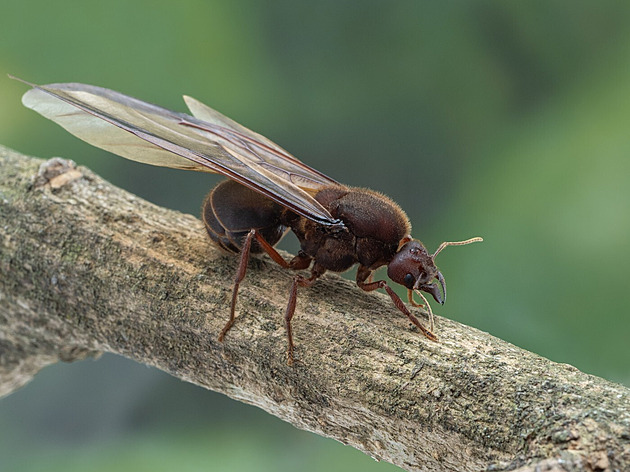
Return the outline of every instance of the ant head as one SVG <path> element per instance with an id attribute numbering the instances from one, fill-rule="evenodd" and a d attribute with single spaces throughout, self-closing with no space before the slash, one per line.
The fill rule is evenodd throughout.
<path id="1" fill-rule="evenodd" d="M 394 257 L 390 262 L 387 269 L 388 277 L 395 282 L 405 286 L 407 289 L 416 291 L 420 290 L 431 294 L 438 303 L 443 304 L 446 296 L 446 287 L 444 279 L 434 262 L 434 255 L 430 255 L 422 243 L 416 240 L 402 240 L 402 245 Z M 438 280 L 442 288 L 442 294 L 436 283 L 431 283 L 434 279 Z"/>
<path id="2" fill-rule="evenodd" d="M 482 241 L 479 237 L 457 242 L 443 242 L 433 254 L 429 254 L 420 241 L 413 240 L 409 235 L 401 240 L 399 249 L 388 265 L 387 273 L 390 279 L 414 291 L 423 291 L 432 295 L 438 303 L 443 304 L 446 299 L 446 284 L 443 276 L 435 264 L 434 259 L 444 248 L 448 246 L 469 244 L 473 242 Z M 434 280 L 438 282 L 441 287 L 441 291 L 437 284 Z"/>

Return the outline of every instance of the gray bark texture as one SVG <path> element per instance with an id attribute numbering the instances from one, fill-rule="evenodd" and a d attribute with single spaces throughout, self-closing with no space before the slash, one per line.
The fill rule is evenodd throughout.
<path id="1" fill-rule="evenodd" d="M 212 247 L 198 218 L 155 206 L 109 184 L 88 170 L 61 159 L 37 160 L 0 147 L 0 396 L 24 386 L 44 365 L 112 352 L 163 370 L 179 378 L 257 406 L 296 426 L 350 445 L 374 457 L 413 471 L 630 471 L 630 391 L 624 387 L 583 373 L 571 366 L 554 363 L 477 330 L 443 318 L 437 319 L 438 342 L 429 341 L 397 310 L 385 294 L 362 292 L 356 285 L 333 274 L 322 277 L 312 288 L 301 290 L 293 323 L 297 362 L 288 367 L 283 317 L 292 275 L 265 256 L 252 260 L 239 294 L 237 321 L 222 344 L 216 338 L 227 319 L 237 259 Z"/>

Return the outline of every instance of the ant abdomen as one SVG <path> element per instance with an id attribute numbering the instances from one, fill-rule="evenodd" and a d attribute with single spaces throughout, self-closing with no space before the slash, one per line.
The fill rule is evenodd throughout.
<path id="1" fill-rule="evenodd" d="M 211 239 L 221 248 L 232 253 L 240 253 L 243 241 L 252 228 L 257 230 L 269 244 L 274 245 L 282 238 L 286 231 L 286 227 L 281 222 L 281 216 L 285 209 L 268 198 L 232 180 L 227 180 L 221 182 L 210 191 L 203 203 L 202 216 L 206 229 Z M 259 253 L 264 250 L 255 241 L 250 249 L 254 253 Z"/>

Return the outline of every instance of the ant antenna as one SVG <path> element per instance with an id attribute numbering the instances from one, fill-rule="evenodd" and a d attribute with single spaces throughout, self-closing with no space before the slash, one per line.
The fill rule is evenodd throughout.
<path id="1" fill-rule="evenodd" d="M 441 244 L 431 257 L 431 259 L 433 259 L 445 248 L 449 246 L 458 246 L 470 244 L 476 242 L 482 242 L 484 238 L 478 237 L 474 237 L 463 241 L 451 242 L 442 242 Z"/>
<path id="2" fill-rule="evenodd" d="M 413 290 L 421 297 L 425 304 L 424 306 L 426 307 L 430 325 L 429 331 L 434 334 L 434 315 L 432 311 L 431 307 L 428 301 L 422 293 L 418 290 Z M 414 301 L 414 306 L 421 306 L 423 305 L 416 304 Z M 410 292 L 410 300 L 411 298 L 411 290 Z"/>

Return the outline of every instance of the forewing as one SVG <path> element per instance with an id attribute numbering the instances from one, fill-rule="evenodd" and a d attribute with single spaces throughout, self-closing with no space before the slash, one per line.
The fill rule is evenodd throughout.
<path id="1" fill-rule="evenodd" d="M 300 187 L 311 190 L 316 190 L 323 185 L 334 185 L 338 183 L 326 175 L 303 163 L 288 152 L 267 138 L 249 129 L 199 101 L 189 96 L 184 96 L 184 100 L 192 114 L 197 118 L 205 122 L 228 131 L 223 132 L 224 136 L 230 136 L 230 141 L 226 143 L 226 147 L 234 146 L 238 148 L 247 150 L 251 159 L 258 165 L 278 175 Z M 209 127 L 207 131 L 212 132 L 213 127 Z"/>
<path id="2" fill-rule="evenodd" d="M 106 100 L 95 93 L 95 89 L 78 91 L 86 86 L 78 87 L 79 84 L 54 84 L 33 89 L 25 93 L 22 99 L 23 104 L 58 124 L 75 136 L 95 146 L 131 160 L 153 165 L 183 169 L 210 172 L 219 172 L 210 166 L 173 153 L 173 152 L 133 132 L 131 122 L 138 122 L 139 115 L 135 120 L 128 116 L 126 118 L 129 123 L 123 123 L 122 116 L 133 112 L 133 104 Z M 209 152 L 222 153 L 218 145 L 215 149 L 209 148 Z"/>
<path id="3" fill-rule="evenodd" d="M 258 157 L 252 150 L 261 147 L 277 155 L 277 150 L 249 138 L 234 138 L 240 132 L 232 128 L 238 124 L 219 114 L 231 127 L 205 122 L 193 116 L 168 110 L 107 89 L 83 84 L 68 83 L 40 86 L 28 84 L 35 87 L 24 95 L 23 103 L 53 121 L 86 142 L 132 160 L 155 165 L 184 169 L 220 173 L 267 196 L 273 200 L 303 216 L 326 225 L 339 225 L 338 221 L 306 191 L 292 181 L 290 172 L 285 169 L 274 172 L 274 168 Z M 314 189 L 319 185 L 308 179 Z"/>
<path id="4" fill-rule="evenodd" d="M 184 95 L 183 98 L 192 115 L 205 122 L 226 128 L 251 138 L 273 149 L 282 154 L 289 155 L 289 153 L 279 146 L 267 138 L 249 129 L 192 97 Z"/>

